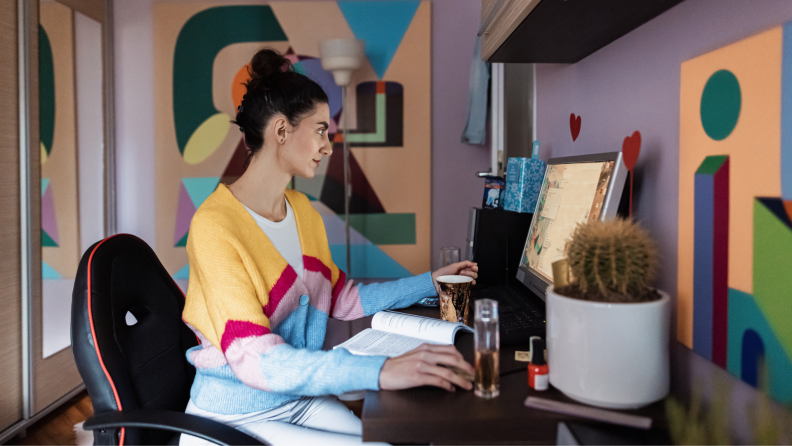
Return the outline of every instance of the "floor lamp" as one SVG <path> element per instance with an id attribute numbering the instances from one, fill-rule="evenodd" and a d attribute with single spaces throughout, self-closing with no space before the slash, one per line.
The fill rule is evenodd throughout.
<path id="1" fill-rule="evenodd" d="M 352 73 L 361 66 L 364 57 L 364 41 L 355 39 L 333 39 L 320 42 L 320 56 L 323 69 L 333 73 L 335 83 L 342 87 L 342 118 L 343 138 L 344 186 L 345 225 L 346 245 L 346 269 L 348 278 L 352 278 L 351 263 L 349 214 L 351 191 L 351 174 L 349 164 L 349 142 L 347 136 L 348 127 L 346 102 L 347 98 L 347 87 L 351 80 Z"/>

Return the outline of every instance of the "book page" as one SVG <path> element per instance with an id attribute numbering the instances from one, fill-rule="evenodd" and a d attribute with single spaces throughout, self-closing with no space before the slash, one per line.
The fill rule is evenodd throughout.
<path id="1" fill-rule="evenodd" d="M 445 321 L 438 319 L 412 315 L 390 311 L 382 311 L 375 314 L 372 320 L 372 328 L 377 330 L 409 336 L 426 340 L 434 343 L 447 344 L 453 344 L 456 332 L 461 329 L 472 330 L 462 324 Z"/>
<path id="2" fill-rule="evenodd" d="M 364 330 L 345 342 L 334 347 L 335 348 L 346 348 L 350 353 L 362 355 L 382 355 L 390 357 L 399 356 L 412 350 L 424 343 L 437 344 L 436 342 L 431 342 L 416 338 L 368 328 Z"/>

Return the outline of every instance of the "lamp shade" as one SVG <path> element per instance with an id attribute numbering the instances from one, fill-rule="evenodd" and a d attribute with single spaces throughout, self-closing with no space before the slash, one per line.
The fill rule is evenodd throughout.
<path id="1" fill-rule="evenodd" d="M 364 57 L 364 41 L 355 39 L 333 39 L 320 42 L 320 54 L 322 66 L 324 69 L 333 73 L 336 84 L 340 86 L 345 86 L 349 84 L 352 72 L 360 67 Z"/>

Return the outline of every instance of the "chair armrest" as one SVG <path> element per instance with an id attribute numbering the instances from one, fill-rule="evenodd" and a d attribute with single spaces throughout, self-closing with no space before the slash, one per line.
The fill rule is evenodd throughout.
<path id="1" fill-rule="evenodd" d="M 97 413 L 84 422 L 83 429 L 87 430 L 129 428 L 139 428 L 163 430 L 192 435 L 220 445 L 262 445 L 260 441 L 234 428 L 216 421 L 180 412 L 159 410 L 125 410 Z"/>

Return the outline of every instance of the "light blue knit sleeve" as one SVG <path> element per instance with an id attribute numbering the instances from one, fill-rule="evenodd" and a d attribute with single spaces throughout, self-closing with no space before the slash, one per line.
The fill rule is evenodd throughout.
<path id="1" fill-rule="evenodd" d="M 363 311 L 366 316 L 374 314 L 382 310 L 404 308 L 413 304 L 423 298 L 437 295 L 431 273 L 427 272 L 423 274 L 390 282 L 357 285 Z"/>
<path id="2" fill-rule="evenodd" d="M 260 356 L 260 367 L 270 391 L 278 393 L 312 396 L 342 393 L 355 390 L 379 390 L 379 377 L 380 371 L 387 357 L 383 356 L 371 356 L 353 355 L 345 349 L 337 349 L 329 351 L 313 351 L 306 349 L 296 349 L 287 344 L 280 344 L 271 349 L 268 353 Z"/>

